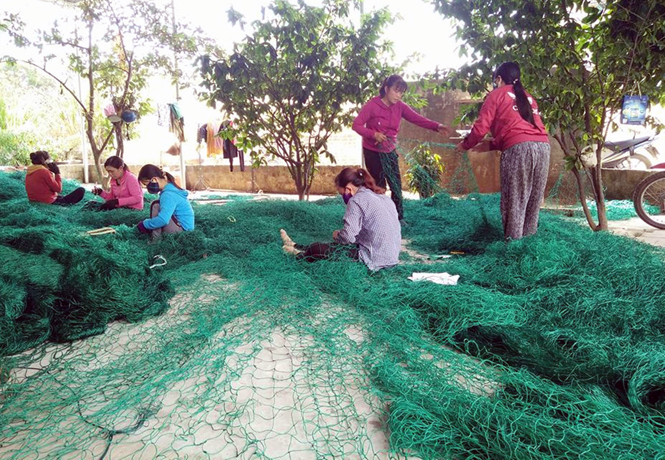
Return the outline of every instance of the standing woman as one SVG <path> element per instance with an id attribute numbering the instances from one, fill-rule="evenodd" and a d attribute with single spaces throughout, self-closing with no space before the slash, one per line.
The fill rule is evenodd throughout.
<path id="1" fill-rule="evenodd" d="M 99 209 L 108 210 L 120 207 L 141 210 L 143 209 L 143 191 L 136 176 L 132 174 L 128 167 L 120 157 L 116 156 L 111 156 L 104 162 L 104 168 L 109 173 L 110 189 L 108 192 L 98 187 L 94 188 L 92 193 L 100 196 L 106 201 Z"/>
<path id="2" fill-rule="evenodd" d="M 309 262 L 330 258 L 339 252 L 347 254 L 350 258 L 361 261 L 372 271 L 397 265 L 401 246 L 401 230 L 394 204 L 385 194 L 385 190 L 377 186 L 367 171 L 360 168 L 344 168 L 335 179 L 336 188 L 343 198 L 346 205 L 343 229 L 332 232 L 333 243 L 315 243 L 305 246 L 294 243 L 284 230 L 280 230 L 284 251 Z"/>
<path id="3" fill-rule="evenodd" d="M 371 175 L 376 180 L 378 187 L 385 188 L 386 181 L 391 191 L 391 197 L 397 209 L 399 220 L 403 220 L 403 209 L 399 165 L 396 150 L 397 138 L 402 118 L 420 127 L 438 132 L 449 131 L 444 125 L 421 116 L 400 100 L 407 89 L 407 83 L 399 75 L 392 75 L 382 82 L 379 94 L 364 105 L 352 125 L 352 129 L 362 136 L 363 153 L 366 167 Z"/>
<path id="4" fill-rule="evenodd" d="M 500 168 L 501 184 L 501 210 L 505 239 L 517 239 L 534 234 L 537 230 L 540 204 L 543 198 L 548 175 L 550 146 L 547 132 L 541 120 L 536 102 L 525 90 L 521 81 L 520 68 L 516 62 L 505 62 L 496 69 L 493 76 L 493 84 L 495 88 L 486 98 L 470 133 L 457 147 L 462 150 L 468 150 L 480 143 L 489 131 L 494 139 L 488 144 L 486 140 L 480 151 L 493 150 L 501 150 Z"/>
<path id="5" fill-rule="evenodd" d="M 144 185 L 151 194 L 159 193 L 160 199 L 151 203 L 149 219 L 144 220 L 138 224 L 138 230 L 142 233 L 151 233 L 153 239 L 160 237 L 162 233 L 179 233 L 183 231 L 190 231 L 194 229 L 194 212 L 187 198 L 188 192 L 177 185 L 173 176 L 155 165 L 149 164 L 142 167 L 138 176 L 139 182 Z"/>

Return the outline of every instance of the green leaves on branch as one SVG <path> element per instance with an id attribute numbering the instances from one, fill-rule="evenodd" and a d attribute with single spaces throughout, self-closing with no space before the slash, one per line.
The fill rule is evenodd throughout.
<path id="1" fill-rule="evenodd" d="M 327 148 L 327 142 L 331 134 L 350 124 L 359 106 L 377 92 L 381 81 L 391 70 L 381 59 L 390 46 L 380 41 L 381 30 L 392 19 L 385 9 L 364 16 L 361 25 L 357 28 L 352 25 L 348 1 L 326 0 L 321 7 L 313 7 L 301 2 L 295 5 L 281 0 L 273 3 L 266 14 L 270 18 L 252 23 L 253 31 L 244 41 L 236 45 L 230 57 L 205 55 L 199 59 L 203 90 L 200 95 L 211 105 L 221 104 L 236 127 L 236 139 L 251 153 L 256 165 L 275 158 L 286 162 L 301 199 L 308 195 L 319 159 L 323 156 L 335 161 Z M 243 25 L 242 16 L 231 9 L 228 16 L 232 21 Z"/>
<path id="2" fill-rule="evenodd" d="M 151 0 L 130 0 L 119 2 L 108 0 L 85 0 L 71 4 L 72 18 L 68 21 L 54 22 L 51 28 L 34 34 L 36 38 L 28 40 L 24 31 L 24 25 L 18 17 L 5 18 L 6 30 L 18 43 L 42 49 L 46 44 L 56 54 L 42 58 L 41 62 L 23 61 L 57 81 L 64 93 L 68 94 L 76 101 L 86 120 L 86 134 L 100 174 L 99 159 L 106 148 L 116 141 L 116 154 L 122 155 L 122 138 L 127 135 L 127 125 L 120 122 L 112 126 L 108 120 L 98 118 L 99 106 L 112 101 L 118 112 L 127 109 L 137 110 L 140 115 L 150 112 L 150 107 L 143 94 L 150 76 L 161 73 L 172 76 L 182 88 L 184 75 L 178 68 L 177 60 L 194 60 L 194 56 L 204 50 L 212 49 L 210 43 L 198 30 L 181 23 L 173 23 L 171 10 L 159 7 Z M 58 57 L 69 70 L 82 78 L 88 94 L 80 95 L 68 75 L 59 75 L 47 61 Z"/>
<path id="3" fill-rule="evenodd" d="M 610 0 L 602 2 L 575 0 L 555 2 L 512 0 L 431 0 L 438 12 L 457 21 L 455 33 L 473 62 L 448 75 L 445 88 L 465 90 L 480 97 L 489 91 L 493 71 L 503 61 L 516 61 L 521 65 L 523 85 L 538 101 L 543 121 L 569 158 L 576 158 L 582 145 L 594 142 L 596 151 L 602 146 L 613 117 L 620 109 L 622 96 L 628 94 L 648 94 L 652 102 L 665 103 L 665 87 L 662 83 L 662 70 L 665 66 L 665 4 L 660 0 Z M 592 176 L 597 199 L 603 200 L 600 172 Z M 574 160 L 566 158 L 566 168 L 574 171 L 580 169 Z"/>

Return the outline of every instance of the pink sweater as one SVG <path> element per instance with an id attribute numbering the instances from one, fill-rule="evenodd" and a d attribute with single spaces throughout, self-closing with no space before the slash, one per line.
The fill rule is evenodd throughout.
<path id="1" fill-rule="evenodd" d="M 388 106 L 382 101 L 380 96 L 376 96 L 364 105 L 352 125 L 352 129 L 362 136 L 363 140 L 363 148 L 382 153 L 387 153 L 393 151 L 396 146 L 397 136 L 402 118 L 418 126 L 435 131 L 438 129 L 439 123 L 421 116 L 406 104 L 400 101 L 395 104 Z M 388 139 L 378 145 L 374 137 L 374 132 L 379 132 L 385 135 Z"/>
<path id="2" fill-rule="evenodd" d="M 516 105 L 513 85 L 505 85 L 490 92 L 482 106 L 478 118 L 475 122 L 470 133 L 463 142 L 463 149 L 469 149 L 480 143 L 487 133 L 491 131 L 493 138 L 491 149 L 503 151 L 519 143 L 528 141 L 543 142 L 549 142 L 547 132 L 540 117 L 537 104 L 534 98 L 527 94 L 532 106 L 536 126 L 523 119 L 519 113 Z"/>
<path id="3" fill-rule="evenodd" d="M 100 196 L 107 201 L 113 199 L 118 199 L 118 207 L 125 207 L 139 210 L 143 209 L 143 192 L 136 176 L 132 173 L 128 171 L 125 171 L 118 185 L 115 179 L 111 179 L 111 188 L 110 192 L 103 191 Z"/>

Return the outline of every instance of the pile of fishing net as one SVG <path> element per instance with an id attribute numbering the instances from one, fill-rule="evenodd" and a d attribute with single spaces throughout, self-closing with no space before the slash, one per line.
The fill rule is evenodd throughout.
<path id="1" fill-rule="evenodd" d="M 345 209 L 339 196 L 311 203 L 239 200 L 220 205 L 195 205 L 196 231 L 166 237 L 152 245 L 130 227 L 141 213 L 118 211 L 86 214 L 79 209 L 35 207 L 19 200 L 2 198 L 2 249 L 24 256 L 21 271 L 1 279 L 29 292 L 21 281 L 43 273 L 35 295 L 52 306 L 67 298 L 72 305 L 109 308 L 122 294 L 152 302 L 133 305 L 135 312 L 158 313 L 154 287 L 170 296 L 169 282 L 176 292 L 167 311 L 135 324 L 131 315 L 115 311 L 105 333 L 66 344 L 43 343 L 18 354 L 4 353 L 5 381 L 0 387 L 0 457 L 5 458 L 360 458 L 598 459 L 661 458 L 665 421 L 665 267 L 663 250 L 607 233 L 593 233 L 578 221 L 543 212 L 538 235 L 509 243 L 503 242 L 498 197 L 474 194 L 460 200 L 443 193 L 427 199 L 406 202 L 403 237 L 410 242 L 399 266 L 370 274 L 363 265 L 343 258 L 307 264 L 283 253 L 278 229 L 284 228 L 296 242 L 328 241 L 340 224 Z M 461 275 L 456 286 L 408 280 L 414 271 Z M 92 239 L 78 235 L 86 229 L 112 225 L 118 233 Z M 99 290 L 85 291 L 90 279 L 102 284 L 113 292 L 113 303 Z M 166 266 L 147 268 L 157 253 L 168 259 Z M 110 272 L 91 268 L 102 260 L 113 267 Z M 83 272 L 67 282 L 70 270 Z"/>
<path id="2" fill-rule="evenodd" d="M 605 202 L 607 219 L 611 221 L 622 220 L 626 220 L 637 217 L 633 201 L 631 200 L 608 200 Z M 597 219 L 597 205 L 595 201 L 587 200 L 587 204 L 594 219 Z M 660 209 L 656 206 L 652 206 L 646 203 L 644 205 L 647 212 L 651 214 L 660 214 Z M 577 207 L 578 212 L 582 213 L 581 206 Z"/>
<path id="3" fill-rule="evenodd" d="M 24 173 L 0 174 L 0 259 L 0 297 L 2 301 L 0 320 L 0 356 L 19 352 L 47 340 L 63 343 L 103 332 L 108 322 L 121 319 L 134 322 L 162 313 L 167 307 L 174 290 L 166 277 L 148 269 L 150 260 L 146 249 L 136 246 L 135 230 L 122 224 L 113 238 L 97 238 L 87 235 L 86 231 L 105 226 L 110 223 L 136 225 L 137 213 L 121 210 L 110 214 L 83 210 L 82 205 L 67 207 L 28 203 L 24 186 Z M 72 190 L 77 184 L 67 181 L 64 185 L 64 194 Z"/>

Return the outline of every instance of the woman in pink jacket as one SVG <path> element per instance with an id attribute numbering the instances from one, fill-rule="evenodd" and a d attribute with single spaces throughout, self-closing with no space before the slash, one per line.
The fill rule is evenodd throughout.
<path id="1" fill-rule="evenodd" d="M 401 180 L 396 150 L 397 138 L 402 118 L 420 127 L 434 131 L 449 131 L 444 125 L 421 116 L 401 100 L 407 88 L 406 82 L 399 75 L 392 75 L 383 82 L 379 94 L 364 105 L 352 125 L 352 129 L 362 136 L 363 153 L 367 170 L 377 183 L 378 187 L 385 188 L 387 183 L 391 191 L 391 197 L 396 207 L 400 221 L 403 219 L 403 212 L 401 188 Z"/>
<path id="2" fill-rule="evenodd" d="M 93 193 L 104 198 L 105 202 L 100 209 L 108 210 L 120 207 L 141 210 L 143 209 L 143 191 L 136 176 L 130 172 L 127 166 L 121 158 L 117 156 L 110 156 L 103 165 L 109 175 L 110 183 L 110 191 L 105 191 L 100 188 L 93 189 Z"/>

